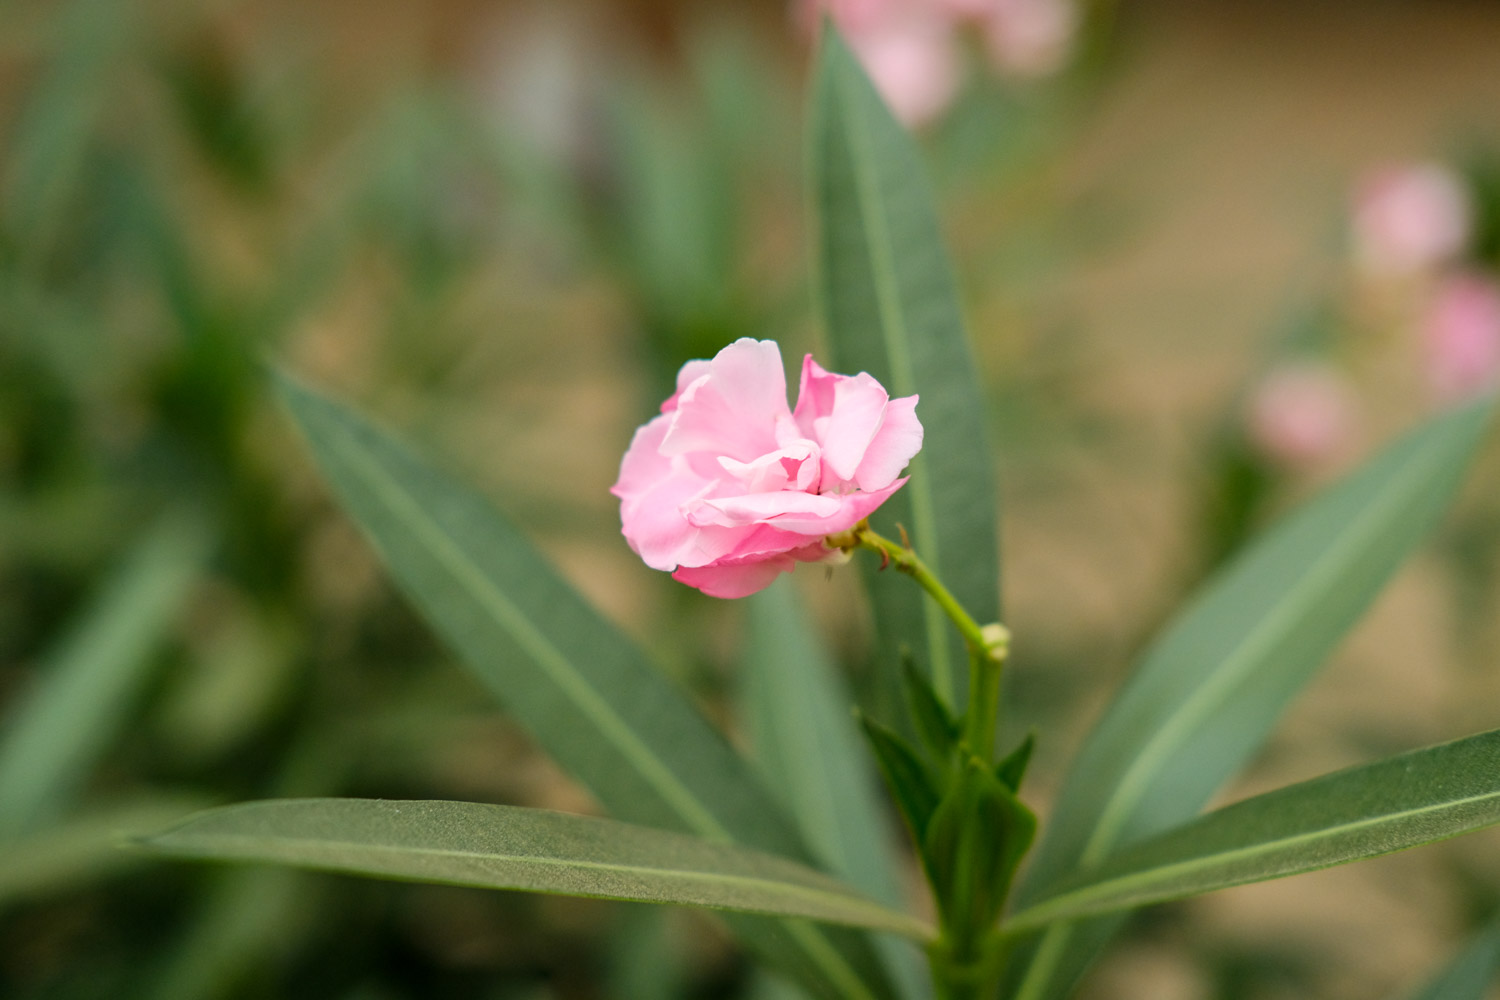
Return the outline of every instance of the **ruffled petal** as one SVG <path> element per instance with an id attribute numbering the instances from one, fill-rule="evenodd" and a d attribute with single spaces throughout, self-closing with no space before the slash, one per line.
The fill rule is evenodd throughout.
<path id="1" fill-rule="evenodd" d="M 781 574 L 792 570 L 795 566 L 794 560 L 785 554 L 774 557 L 735 564 L 718 563 L 696 568 L 682 568 L 673 573 L 673 579 L 698 589 L 709 596 L 730 599 L 748 596 L 767 587 Z"/>
<path id="2" fill-rule="evenodd" d="M 747 463 L 777 448 L 776 427 L 788 411 L 784 372 L 777 343 L 743 338 L 722 349 L 709 364 L 708 371 L 691 381 L 677 396 L 671 424 L 661 446 L 662 453 L 670 456 L 705 450 Z"/>
<path id="3" fill-rule="evenodd" d="M 782 530 L 809 536 L 821 537 L 849 530 L 875 510 L 908 480 L 903 477 L 881 490 L 869 492 L 854 492 L 842 495 L 824 495 L 821 499 L 837 501 L 837 507 L 826 514 L 811 511 L 804 513 L 789 512 L 769 519 L 766 523 Z"/>
<path id="4" fill-rule="evenodd" d="M 819 519 L 834 516 L 840 511 L 849 498 L 830 495 L 821 495 L 790 490 L 722 497 L 708 497 L 698 500 L 686 508 L 688 520 L 701 525 L 741 526 L 762 523 L 774 523 L 780 526 L 784 517 L 808 517 Z"/>
<path id="5" fill-rule="evenodd" d="M 875 491 L 885 488 L 902 472 L 922 446 L 924 431 L 914 411 L 919 398 L 914 395 L 891 400 L 886 404 L 880 429 L 868 446 L 852 477 L 862 491 Z"/>

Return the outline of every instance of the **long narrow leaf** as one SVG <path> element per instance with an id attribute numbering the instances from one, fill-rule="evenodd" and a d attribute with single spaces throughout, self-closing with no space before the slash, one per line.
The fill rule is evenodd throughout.
<path id="1" fill-rule="evenodd" d="M 1098 864 L 1123 845 L 1187 820 L 1257 750 L 1284 709 L 1449 504 L 1489 422 L 1492 406 L 1485 400 L 1438 417 L 1378 455 L 1349 478 L 1280 524 L 1217 577 L 1156 643 L 1080 751 L 1046 827 L 1047 834 L 1017 901 L 1022 907 L 1034 904 L 1079 868 Z M 1066 995 L 1114 929 L 1109 920 L 1078 925 L 1057 924 L 1018 956 L 1006 995 L 1027 1000 L 1053 1000 Z"/>
<path id="2" fill-rule="evenodd" d="M 814 856 L 830 871 L 879 902 L 900 907 L 899 862 L 889 818 L 880 801 L 878 780 L 851 713 L 853 702 L 832 659 L 799 602 L 795 579 L 785 578 L 747 600 L 743 704 L 757 762 L 787 804 Z M 920 989 L 926 978 L 909 950 L 882 949 L 906 996 Z"/>
<path id="3" fill-rule="evenodd" d="M 94 882 L 107 875 L 140 866 L 142 857 L 120 849 L 120 838 L 154 831 L 204 806 L 204 801 L 183 796 L 143 795 L 137 798 L 106 806 L 92 808 L 41 832 L 7 842 L 0 854 L 0 909 L 19 900 L 36 898 Z"/>
<path id="4" fill-rule="evenodd" d="M 151 655 L 180 606 L 206 554 L 207 536 L 202 522 L 181 513 L 167 516 L 135 548 L 58 646 L 43 659 L 37 685 L 16 704 L 0 734 L 0 840 L 30 832 L 61 814 L 119 728 L 155 660 Z"/>
<path id="5" fill-rule="evenodd" d="M 920 394 L 918 413 L 925 429 L 924 447 L 910 468 L 911 481 L 883 507 L 879 521 L 904 524 L 923 558 L 972 614 L 984 623 L 999 616 L 997 497 L 978 380 L 936 211 L 915 143 L 890 113 L 836 30 L 825 24 L 814 102 L 812 148 L 822 302 L 833 359 L 839 370 L 869 372 L 896 395 Z M 868 576 L 891 681 L 897 680 L 897 652 L 904 642 L 932 674 L 935 686 L 951 705 L 963 701 L 965 666 L 961 642 L 940 611 L 905 580 Z"/>
<path id="6" fill-rule="evenodd" d="M 609 820 L 534 809 L 458 802 L 412 802 L 334 798 L 270 800 L 208 810 L 169 830 L 138 841 L 143 847 L 176 856 L 217 860 L 274 863 L 402 880 L 660 903 L 674 903 L 835 922 L 927 937 L 931 932 L 920 920 L 872 902 L 833 878 L 794 862 L 727 844 Z"/>
<path id="7" fill-rule="evenodd" d="M 1489 988 L 1500 969 L 1500 925 L 1491 922 L 1444 968 L 1418 991 L 1410 995 L 1409 1000 L 1481 1000 L 1490 995 Z"/>
<path id="8" fill-rule="evenodd" d="M 1335 773 L 1238 802 L 1117 853 L 1107 861 L 1068 880 L 1038 902 L 1014 915 L 1008 925 L 1017 931 L 1301 873 L 1386 854 L 1471 832 L 1500 822 L 1500 734 L 1497 730 Z"/>
<path id="9" fill-rule="evenodd" d="M 720 735 L 629 641 L 570 588 L 522 535 L 474 491 L 418 459 L 369 423 L 290 380 L 282 379 L 282 393 L 339 496 L 383 556 L 396 581 L 439 633 L 550 754 L 621 820 L 687 832 L 800 860 L 809 859 L 795 830 L 749 768 Z M 800 922 L 782 924 L 741 916 L 730 923 L 750 944 L 820 997 L 890 997 L 891 993 L 866 938 Z"/>

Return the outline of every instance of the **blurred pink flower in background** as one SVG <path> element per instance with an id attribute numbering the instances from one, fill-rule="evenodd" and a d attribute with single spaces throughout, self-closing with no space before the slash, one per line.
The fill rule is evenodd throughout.
<path id="1" fill-rule="evenodd" d="M 1071 53 L 1080 22 L 1080 13 L 1075 0 L 989 0 L 989 3 L 972 5 L 985 8 L 982 22 L 987 48 L 993 63 L 1000 70 L 1022 76 L 1040 76 L 1062 69 Z"/>
<path id="2" fill-rule="evenodd" d="M 993 65 L 1001 71 L 1022 76 L 1042 75 L 1060 69 L 1070 54 L 1081 16 L 1075 0 L 798 0 L 794 8 L 799 22 L 808 35 L 815 34 L 819 18 L 826 13 L 835 23 L 897 117 L 908 125 L 919 125 L 943 113 L 957 93 L 962 75 L 957 33 L 968 24 L 979 29 Z"/>
<path id="3" fill-rule="evenodd" d="M 898 119 L 910 126 L 921 125 L 946 109 L 958 91 L 960 68 L 955 35 L 955 22 L 941 3 L 930 0 L 799 0 L 796 10 L 804 30 L 814 35 L 823 13 L 833 21 Z"/>
<path id="4" fill-rule="evenodd" d="M 1429 381 L 1434 392 L 1440 399 L 1449 400 L 1461 398 L 1494 386 L 1500 373 L 1500 286 L 1491 278 L 1471 273 L 1461 273 L 1444 279 L 1436 290 L 1421 327 Z"/>
<path id="5" fill-rule="evenodd" d="M 796 410 L 788 409 L 783 362 L 776 342 L 742 338 L 720 351 L 714 359 L 690 361 L 678 372 L 677 391 L 661 406 L 661 414 L 636 431 L 611 492 L 621 499 L 622 532 L 633 550 L 652 568 L 673 572 L 674 579 L 720 598 L 742 597 L 762 589 L 797 563 L 842 557 L 822 539 L 853 528 L 906 482 L 899 474 L 922 446 L 923 430 L 915 413 L 916 395 L 894 399 L 867 373 L 850 377 L 826 372 L 809 355 L 804 358 Z"/>
<path id="6" fill-rule="evenodd" d="M 1319 362 L 1302 361 L 1282 365 L 1265 376 L 1251 394 L 1246 417 L 1248 438 L 1256 449 L 1269 459 L 1289 466 L 1304 466 L 1317 463 L 1335 454 L 1349 439 L 1355 423 L 1354 393 L 1346 377 L 1330 366 Z"/>
<path id="7" fill-rule="evenodd" d="M 1384 168 L 1367 176 L 1356 189 L 1353 224 L 1356 257 L 1360 265 L 1373 276 L 1401 276 L 1429 270 L 1457 257 L 1465 248 L 1471 228 L 1469 196 L 1462 181 L 1444 166 L 1433 163 Z"/>

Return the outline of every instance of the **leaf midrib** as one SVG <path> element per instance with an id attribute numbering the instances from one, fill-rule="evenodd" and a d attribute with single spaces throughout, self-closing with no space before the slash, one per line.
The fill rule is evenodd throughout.
<path id="1" fill-rule="evenodd" d="M 732 842 L 734 838 L 641 740 L 557 648 L 528 622 L 519 610 L 426 514 L 416 499 L 385 473 L 380 463 L 344 431 L 338 437 L 347 447 L 346 454 L 376 494 L 394 514 L 406 522 L 438 561 L 517 640 L 592 721 L 601 733 L 635 764 L 639 773 L 694 832 L 713 840 Z"/>
<path id="2" fill-rule="evenodd" d="M 1303 844 L 1332 839 L 1366 829 L 1400 823 L 1408 819 L 1458 810 L 1474 804 L 1500 799 L 1500 789 L 1484 793 L 1387 813 L 1214 853 L 1112 878 L 1052 897 L 1024 910 L 1007 922 L 1007 928 L 1019 932 L 1033 930 L 1059 919 L 1073 920 L 1109 911 L 1076 909 L 1079 899 L 1085 907 L 1089 898 L 1119 896 L 1130 892 L 1132 886 L 1171 882 L 1181 876 L 1259 856 L 1272 856 Z M 1253 875 L 1226 882 L 1215 888 L 1227 888 L 1282 875 L 1297 874 L 1334 866 L 1347 859 L 1332 859 L 1305 867 L 1296 867 L 1270 875 Z M 1373 857 L 1402 850 L 1413 844 L 1387 848 L 1375 854 L 1358 854 L 1357 858 Z M 1460 829 L 1434 839 L 1444 839 L 1471 831 Z M 1140 901 L 1126 904 L 1131 907 L 1153 901 L 1147 894 Z M 1056 915 L 1059 909 L 1068 915 L 1060 918 Z"/>
<path id="3" fill-rule="evenodd" d="M 881 318 L 881 330 L 897 394 L 916 394 L 914 366 L 907 349 L 910 337 L 895 289 L 898 284 L 889 235 L 876 186 L 878 181 L 875 175 L 877 158 L 856 99 L 851 99 L 847 89 L 851 76 L 846 74 L 834 84 L 841 87 L 845 129 L 861 212 L 867 223 L 863 228 L 872 269 L 876 275 L 877 302 Z M 907 482 L 916 537 L 924 543 L 923 560 L 935 576 L 942 577 L 941 554 L 938 547 L 935 514 L 925 456 L 918 454 L 910 462 L 911 476 Z M 935 688 L 948 704 L 955 704 L 947 628 L 941 610 L 934 602 L 919 597 L 927 634 L 931 676 Z"/>
<path id="4" fill-rule="evenodd" d="M 1175 751 L 1207 716 L 1217 708 L 1258 660 L 1262 651 L 1278 642 L 1293 626 L 1305 594 L 1322 588 L 1327 578 L 1335 575 L 1364 550 L 1366 538 L 1385 522 L 1388 509 L 1405 504 L 1413 491 L 1409 488 L 1428 479 L 1415 473 L 1441 463 L 1430 457 L 1436 449 L 1422 449 L 1403 475 L 1393 478 L 1392 487 L 1381 500 L 1365 506 L 1336 544 L 1289 588 L 1276 608 L 1222 662 L 1226 665 L 1196 689 L 1184 703 L 1183 708 L 1158 729 L 1126 771 L 1102 813 L 1094 831 L 1079 859 L 1083 868 L 1099 863 L 1116 842 L 1116 837 L 1152 781 L 1160 761 Z M 1447 457 L 1445 448 L 1437 457 Z"/>
<path id="5" fill-rule="evenodd" d="M 400 857 L 411 856 L 479 861 L 554 870 L 584 870 L 636 876 L 664 876 L 684 882 L 704 884 L 730 884 L 748 890 L 822 904 L 821 908 L 797 915 L 826 920 L 828 913 L 867 914 L 879 920 L 864 924 L 923 939 L 931 938 L 931 930 L 923 922 L 850 893 L 770 877 L 626 863 L 616 863 L 454 848 L 375 844 L 363 841 L 300 837 L 275 837 L 270 852 L 264 848 L 268 839 L 262 834 L 199 834 L 203 848 L 190 851 L 207 857 L 267 858 L 284 861 L 278 848 L 290 850 L 309 849 L 313 854 L 351 851 Z M 616 900 L 676 903 L 673 899 L 584 891 L 569 887 L 564 894 Z M 354 862 L 345 862 L 331 857 L 308 860 L 359 873 L 370 870 Z M 776 916 L 788 915 L 772 909 L 748 908 L 710 903 L 689 904 Z M 485 888 L 522 888 L 462 881 L 456 884 Z M 160 838 L 158 843 L 170 847 L 170 838 Z M 242 844 L 250 850 L 236 850 Z"/>

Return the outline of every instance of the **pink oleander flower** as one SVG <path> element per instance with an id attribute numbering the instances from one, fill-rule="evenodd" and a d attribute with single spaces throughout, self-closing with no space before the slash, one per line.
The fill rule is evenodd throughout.
<path id="1" fill-rule="evenodd" d="M 1474 274 L 1459 274 L 1445 279 L 1438 288 L 1423 322 L 1421 332 L 1426 355 L 1428 378 L 1434 393 L 1443 400 L 1459 399 L 1494 386 L 1500 377 L 1500 288 L 1493 279 Z"/>
<path id="2" fill-rule="evenodd" d="M 1353 223 L 1356 259 L 1373 276 L 1402 276 L 1430 270 L 1458 256 L 1466 246 L 1471 226 L 1471 205 L 1462 181 L 1443 165 L 1431 163 L 1378 170 L 1365 178 L 1356 190 Z"/>
<path id="3" fill-rule="evenodd" d="M 956 21 L 942 5 L 929 0 L 799 0 L 795 7 L 797 19 L 809 34 L 815 32 L 819 16 L 824 12 L 832 19 L 895 116 L 908 126 L 920 125 L 941 113 L 952 102 L 960 83 L 960 60 L 955 35 Z"/>
<path id="4" fill-rule="evenodd" d="M 854 528 L 907 481 L 899 475 L 921 447 L 923 431 L 915 413 L 917 395 L 894 399 L 868 374 L 849 376 L 828 373 L 808 355 L 803 361 L 796 409 L 788 409 L 783 363 L 777 343 L 741 338 L 709 360 L 689 361 L 678 373 L 677 390 L 661 407 L 661 414 L 636 431 L 611 492 L 621 499 L 622 534 L 646 564 L 712 596 L 732 599 L 754 593 L 800 563 L 842 557 L 823 538 Z"/>
<path id="5" fill-rule="evenodd" d="M 992 63 L 1001 70 L 1022 76 L 1042 76 L 1056 71 L 1062 67 L 1072 52 L 1074 39 L 1080 26 L 1080 13 L 1075 0 L 990 0 L 982 8 L 984 34 Z"/>
<path id="6" fill-rule="evenodd" d="M 1294 466 L 1305 466 L 1329 458 L 1348 440 L 1353 427 L 1355 414 L 1354 395 L 1345 377 L 1330 366 L 1315 362 L 1288 363 L 1269 373 L 1252 392 L 1247 415 L 1247 433 L 1250 441 L 1263 455 L 1279 463 Z"/>

